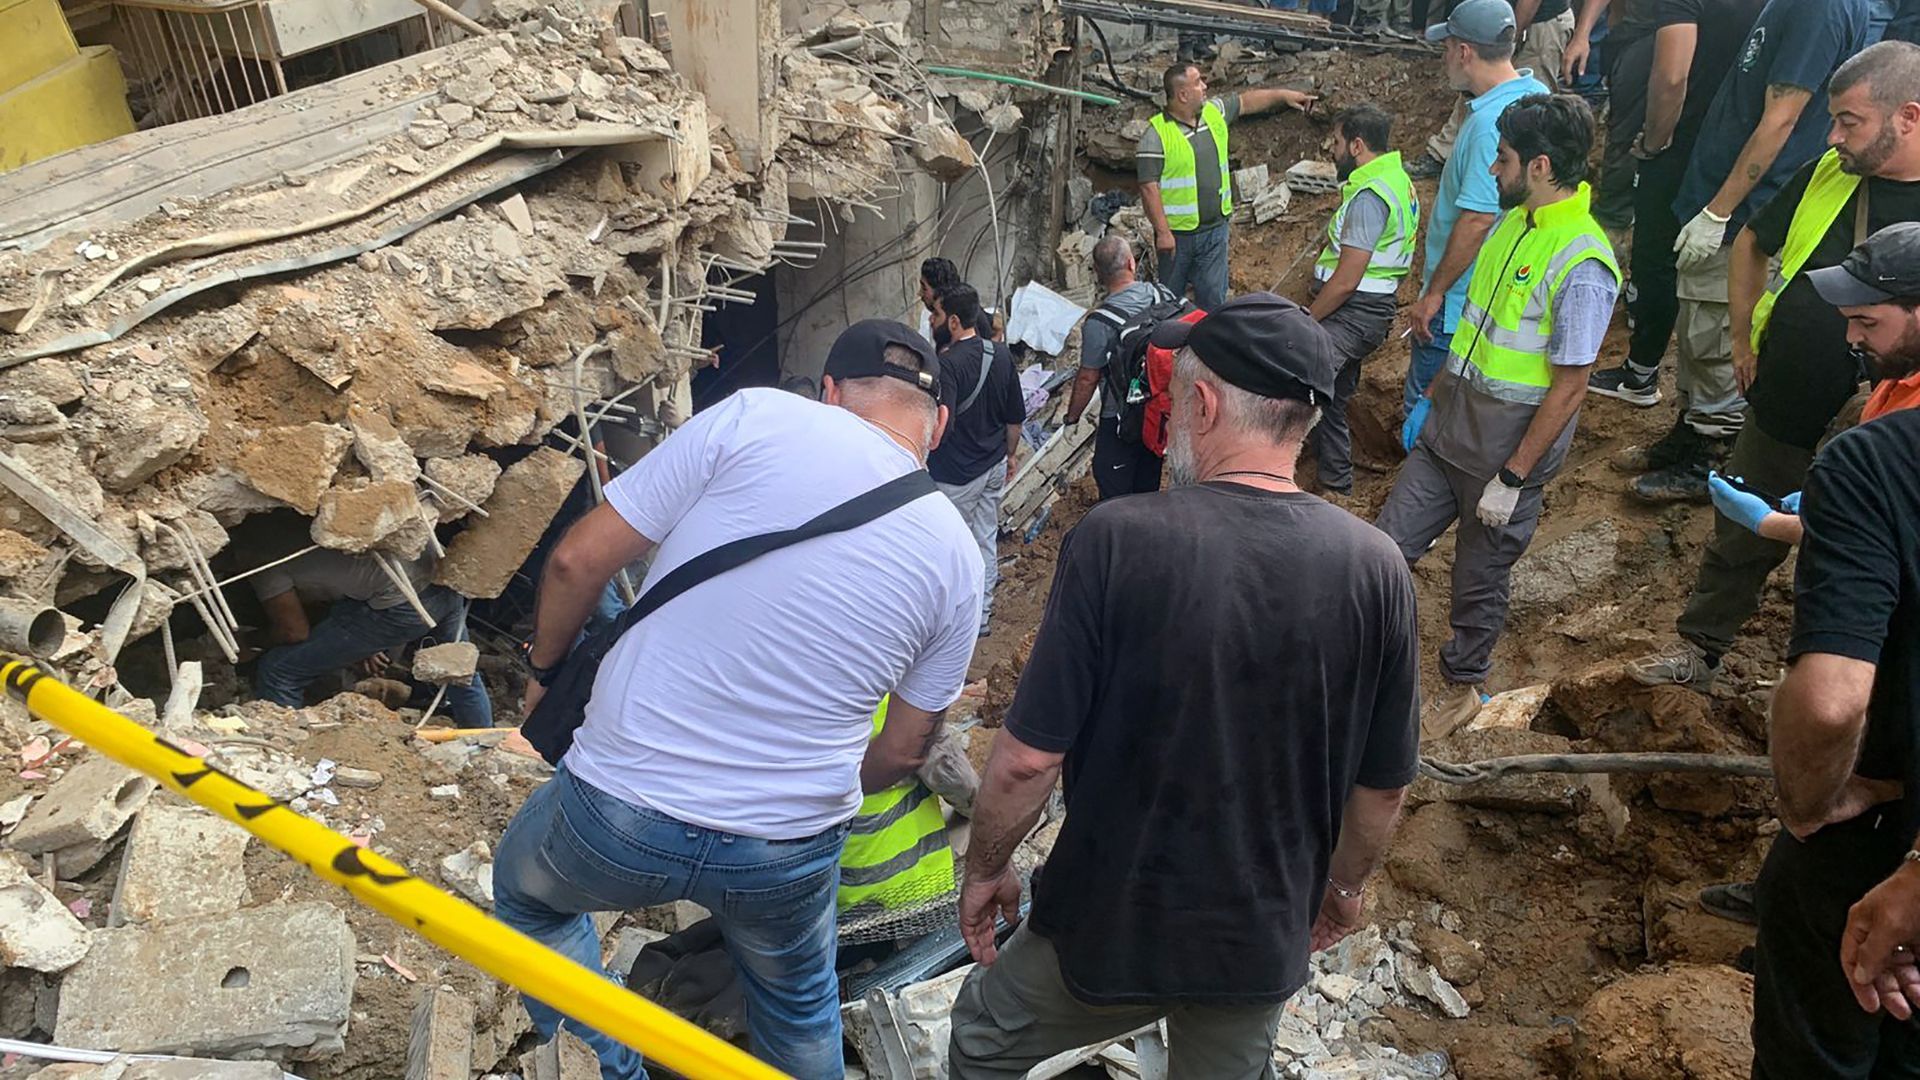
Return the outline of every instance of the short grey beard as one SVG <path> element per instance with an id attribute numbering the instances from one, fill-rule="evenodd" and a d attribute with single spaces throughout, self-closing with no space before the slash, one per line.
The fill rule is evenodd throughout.
<path id="1" fill-rule="evenodd" d="M 1189 427 L 1176 421 L 1172 426 L 1166 456 L 1171 485 L 1177 487 L 1190 486 L 1197 483 L 1197 470 Z"/>

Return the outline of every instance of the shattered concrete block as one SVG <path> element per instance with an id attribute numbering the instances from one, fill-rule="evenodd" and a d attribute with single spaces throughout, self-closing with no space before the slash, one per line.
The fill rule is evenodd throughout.
<path id="1" fill-rule="evenodd" d="M 475 1008 L 471 999 L 449 990 L 433 987 L 423 993 L 414 1011 L 404 1080 L 469 1080 L 473 1070 Z"/>
<path id="2" fill-rule="evenodd" d="M 388 418 L 379 412 L 361 405 L 355 405 L 349 410 L 348 427 L 353 434 L 354 455 L 375 482 L 396 481 L 411 483 L 420 475 L 420 464 L 412 450 Z"/>
<path id="3" fill-rule="evenodd" d="M 978 158 L 971 144 L 950 125 L 943 122 L 918 125 L 913 134 L 918 141 L 913 151 L 917 162 L 935 177 L 949 183 L 959 180 L 977 165 Z"/>
<path id="4" fill-rule="evenodd" d="M 1483 704 L 1479 712 L 1465 727 L 1468 731 L 1494 729 L 1527 730 L 1550 696 L 1552 687 L 1548 684 L 1538 684 L 1496 694 Z"/>
<path id="5" fill-rule="evenodd" d="M 459 799 L 461 794 L 458 784 L 450 783 L 436 786 L 429 788 L 429 797 L 434 800 L 445 801 L 451 801 Z"/>
<path id="6" fill-rule="evenodd" d="M 1470 1013 L 1470 1008 L 1457 990 L 1438 973 L 1433 965 L 1409 960 L 1403 956 L 1399 963 L 1399 977 L 1402 986 L 1415 995 L 1439 1007 L 1443 1015 L 1453 1019 L 1465 1018 Z"/>
<path id="7" fill-rule="evenodd" d="M 441 866 L 447 884 L 476 905 L 490 908 L 494 901 L 493 875 L 494 869 L 490 848 L 483 840 L 443 859 Z"/>
<path id="8" fill-rule="evenodd" d="M 202 556 L 211 557 L 228 546 L 231 537 L 214 514 L 206 510 L 193 509 L 165 521 L 143 513 L 135 516 L 141 539 L 141 555 L 146 562 L 149 575 L 164 570 L 185 570 L 191 561 L 189 550 L 175 532 L 188 533 Z"/>
<path id="9" fill-rule="evenodd" d="M 351 431 L 336 425 L 313 422 L 279 427 L 263 431 L 233 465 L 253 488 L 310 516 L 318 511 L 321 499 L 330 486 L 352 443 Z"/>
<path id="10" fill-rule="evenodd" d="M 331 903 L 310 902 L 267 906 L 180 921 L 153 928 L 133 926 L 97 931 L 87 956 L 65 975 L 55 1027 L 56 1042 L 81 1048 L 217 1056 L 264 1054 L 312 1057 L 341 1051 L 353 997 L 355 940 L 342 912 Z"/>
<path id="11" fill-rule="evenodd" d="M 1231 174 L 1235 204 L 1245 203 L 1251 204 L 1267 191 L 1271 185 L 1269 166 L 1264 162 L 1254 166 L 1233 170 Z"/>
<path id="12" fill-rule="evenodd" d="M 544 446 L 505 471 L 484 507 L 490 516 L 474 522 L 448 545 L 447 554 L 436 569 L 435 581 L 475 599 L 498 597 L 532 550 L 586 468 L 581 459 Z"/>
<path id="13" fill-rule="evenodd" d="M 539 1045 L 519 1058 L 520 1072 L 524 1080 L 596 1080 L 601 1075 L 596 1056 L 591 1049 L 563 1028 L 553 1040 Z"/>
<path id="14" fill-rule="evenodd" d="M 651 913 L 668 928 L 670 933 L 676 933 L 690 928 L 710 918 L 711 913 L 700 904 L 687 900 L 677 900 L 670 903 L 647 909 Z"/>
<path id="15" fill-rule="evenodd" d="M 74 917 L 73 913 L 14 860 L 0 855 L 0 968 L 17 967 L 50 973 L 62 972 L 80 961 L 88 951 L 91 932 Z"/>
<path id="16" fill-rule="evenodd" d="M 12 367 L 0 373 L 0 393 L 13 394 L 29 394 L 43 398 L 58 406 L 65 406 L 81 400 L 88 394 L 85 384 L 75 370 L 75 365 L 65 358 L 45 357 Z"/>
<path id="17" fill-rule="evenodd" d="M 437 685 L 447 685 L 463 683 L 471 679 L 477 669 L 478 647 L 470 642 L 452 642 L 417 650 L 414 656 L 412 672 L 416 680 Z"/>
<path id="18" fill-rule="evenodd" d="M 411 481 L 389 480 L 331 488 L 321 498 L 310 528 L 311 538 L 323 547 L 357 554 L 375 550 L 396 550 L 402 546 L 394 541 L 397 537 L 423 520 L 417 493 Z M 420 552 L 398 552 L 412 557 Z"/>
<path id="19" fill-rule="evenodd" d="M 1023 118 L 1021 110 L 1011 102 L 1003 102 L 988 109 L 981 114 L 982 119 L 989 129 L 998 134 L 1007 134 L 1018 128 Z"/>
<path id="20" fill-rule="evenodd" d="M 469 505 L 482 506 L 491 495 L 502 472 L 500 464 L 484 454 L 469 454 L 457 457 L 428 459 L 424 468 L 425 475 L 435 483 L 460 497 L 455 499 L 440 491 L 434 492 L 434 500 L 438 507 L 439 521 L 445 523 L 464 517 L 471 512 Z"/>
<path id="21" fill-rule="evenodd" d="M 32 855 L 90 843 L 104 843 L 113 837 L 144 806 L 155 787 L 155 782 L 98 753 L 77 764 L 50 787 L 9 837 L 10 845 Z"/>
<path id="22" fill-rule="evenodd" d="M 243 859 L 250 835 L 237 826 L 202 809 L 156 798 L 142 811 L 131 830 L 111 902 L 109 926 L 131 923 L 157 923 L 234 911 L 246 903 L 248 895 Z"/>
<path id="23" fill-rule="evenodd" d="M 370 789 L 380 786 L 384 780 L 383 774 L 375 770 L 363 769 L 346 766 L 339 766 L 332 781 L 336 786 L 357 789 Z"/>
<path id="24" fill-rule="evenodd" d="M 142 583 L 140 601 L 128 630 L 127 641 L 138 640 L 155 631 L 169 618 L 180 596 L 174 589 L 155 579 L 151 578 Z"/>
<path id="25" fill-rule="evenodd" d="M 73 1064 L 49 1067 L 33 1074 L 28 1080 L 282 1080 L 284 1075 L 276 1063 L 257 1061 L 245 1062 L 208 1059 L 182 1058 L 163 1061 L 116 1062 L 98 1066 Z"/>
<path id="26" fill-rule="evenodd" d="M 532 216 L 524 197 L 517 192 L 496 204 L 502 215 L 515 230 L 523 236 L 532 236 L 535 232 Z"/>
<path id="27" fill-rule="evenodd" d="M 208 430 L 208 420 L 200 412 L 185 408 L 149 404 L 142 408 L 109 414 L 109 420 L 97 446 L 96 470 L 105 488 L 117 492 L 130 491 L 164 469 L 180 461 L 191 452 Z"/>
<path id="28" fill-rule="evenodd" d="M 641 38 L 621 36 L 615 39 L 614 46 L 622 60 L 635 72 L 645 74 L 665 74 L 671 70 L 671 65 L 665 56 L 650 43 Z"/>

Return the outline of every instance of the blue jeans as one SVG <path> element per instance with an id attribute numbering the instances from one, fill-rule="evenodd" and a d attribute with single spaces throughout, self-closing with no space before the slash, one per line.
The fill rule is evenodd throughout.
<path id="1" fill-rule="evenodd" d="M 1228 272 L 1229 228 L 1225 220 L 1195 232 L 1174 232 L 1175 249 L 1163 278 L 1163 284 L 1177 296 L 1184 297 L 1189 285 L 1193 287 L 1195 303 L 1203 310 L 1211 311 L 1225 301 L 1229 285 Z"/>
<path id="2" fill-rule="evenodd" d="M 344 599 L 336 602 L 303 642 L 276 647 L 261 656 L 256 669 L 256 693 L 263 699 L 295 709 L 305 704 L 305 690 L 315 679 L 384 651 L 394 650 L 427 636 L 442 644 L 463 639 L 467 606 L 465 597 L 437 584 L 420 591 L 421 603 L 436 620 L 431 627 L 422 622 L 417 612 L 408 603 L 376 611 L 362 601 Z M 461 728 L 492 727 L 492 706 L 477 672 L 468 684 L 449 687 L 445 698 L 446 711 Z"/>
<path id="3" fill-rule="evenodd" d="M 600 945 L 588 912 L 633 910 L 687 898 L 707 908 L 717 920 L 745 992 L 750 1037 L 755 1055 L 799 1080 L 841 1080 L 845 1073 L 835 960 L 836 940 L 834 910 L 839 860 L 849 828 L 842 824 L 810 838 L 771 842 L 698 827 L 621 800 L 573 777 L 563 764 L 552 781 L 533 793 L 511 821 L 499 845 L 495 869 L 495 914 L 503 921 L 595 971 L 600 971 Z M 646 1080 L 640 1053 L 569 1018 L 566 1026 L 596 1050 L 603 1080 Z M 529 998 L 525 1004 L 541 1036 L 551 1039 L 562 1018 L 555 1010 Z"/>
<path id="4" fill-rule="evenodd" d="M 1411 359 L 1405 383 L 1403 401 L 1403 416 L 1412 409 L 1415 402 L 1426 393 L 1427 389 L 1445 365 L 1450 349 L 1451 333 L 1443 331 L 1443 316 L 1437 314 L 1429 325 L 1434 338 L 1430 344 L 1423 344 L 1410 337 L 1411 347 Z"/>

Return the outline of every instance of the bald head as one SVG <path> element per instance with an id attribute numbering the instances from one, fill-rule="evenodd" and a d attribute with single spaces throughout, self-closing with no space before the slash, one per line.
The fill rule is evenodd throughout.
<path id="1" fill-rule="evenodd" d="M 1113 292 L 1132 284 L 1135 279 L 1135 260 L 1130 244 L 1126 238 L 1117 234 L 1110 234 L 1097 242 L 1092 251 L 1092 262 L 1098 280 L 1107 291 Z"/>

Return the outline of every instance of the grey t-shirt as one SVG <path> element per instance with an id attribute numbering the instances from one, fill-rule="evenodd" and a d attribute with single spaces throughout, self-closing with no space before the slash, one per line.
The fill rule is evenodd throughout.
<path id="1" fill-rule="evenodd" d="M 375 610 L 385 610 L 408 603 L 404 595 L 370 555 L 356 556 L 328 549 L 319 549 L 254 575 L 249 580 L 258 598 L 264 600 L 295 590 L 307 601 L 359 600 Z M 431 581 L 431 568 L 425 556 L 412 561 L 396 560 L 416 590 L 425 589 Z"/>
<path id="2" fill-rule="evenodd" d="M 1111 350 L 1119 329 L 1098 315 L 1091 313 L 1083 321 L 1081 329 L 1081 363 L 1082 368 L 1105 369 L 1109 363 Z M 1128 319 L 1150 307 L 1163 290 L 1152 283 L 1136 281 L 1103 299 L 1098 307 Z M 1103 419 L 1118 417 L 1120 412 L 1120 389 L 1113 384 L 1112 374 L 1103 370 L 1100 415 Z"/>
<path id="3" fill-rule="evenodd" d="M 1421 438 L 1435 455 L 1472 476 L 1489 480 L 1497 474 L 1522 439 L 1537 407 L 1502 401 L 1471 391 L 1463 381 L 1453 382 L 1423 429 Z M 1594 363 L 1610 320 L 1618 288 L 1614 275 L 1602 262 L 1590 259 L 1575 266 L 1569 273 L 1553 303 L 1554 324 L 1547 349 L 1548 361 L 1555 366 L 1585 366 Z M 1527 477 L 1528 486 L 1542 485 L 1555 475 L 1563 462 L 1577 424 L 1577 413 Z M 1449 357 L 1450 370 L 1458 362 Z"/>
<path id="4" fill-rule="evenodd" d="M 1195 159 L 1196 183 L 1199 194 L 1199 226 L 1195 231 L 1203 230 L 1223 221 L 1219 196 L 1221 181 L 1219 162 L 1220 150 L 1215 145 L 1211 131 L 1202 119 L 1189 127 L 1169 114 L 1168 119 L 1184 129 Z M 1158 183 L 1161 179 L 1164 150 L 1158 130 L 1150 124 L 1139 140 L 1136 149 L 1137 180 L 1142 183 Z M 1226 123 L 1230 125 L 1241 115 L 1241 101 L 1238 93 L 1210 99 L 1210 103 L 1221 109 Z"/>
<path id="5" fill-rule="evenodd" d="M 1340 246 L 1362 248 L 1371 251 L 1377 247 L 1388 223 L 1389 211 L 1386 201 L 1374 190 L 1362 190 L 1355 195 L 1348 207 L 1341 225 L 1339 240 Z"/>

